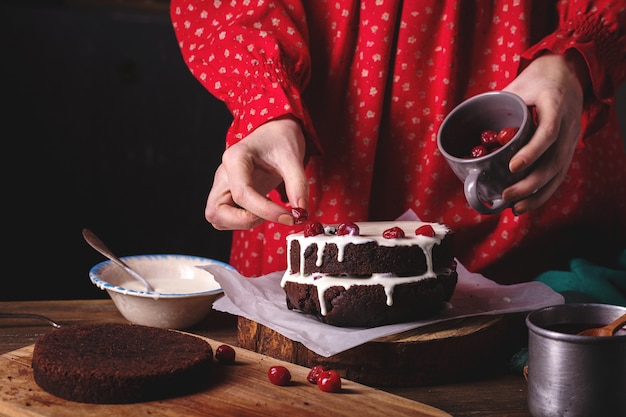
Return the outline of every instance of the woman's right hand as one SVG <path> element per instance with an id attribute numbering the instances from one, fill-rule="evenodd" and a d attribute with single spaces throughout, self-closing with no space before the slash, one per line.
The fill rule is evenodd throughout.
<path id="1" fill-rule="evenodd" d="M 306 145 L 303 133 L 298 120 L 288 116 L 267 122 L 256 129 L 241 141 L 231 146 L 223 153 L 221 165 L 216 170 L 213 185 L 208 196 L 205 211 L 205 218 L 218 230 L 243 230 L 252 228 L 267 220 L 288 225 L 293 225 L 293 217 L 289 211 L 267 198 L 267 194 L 283 183 L 288 201 L 292 207 L 300 207 L 308 210 L 308 183 L 303 164 Z"/>

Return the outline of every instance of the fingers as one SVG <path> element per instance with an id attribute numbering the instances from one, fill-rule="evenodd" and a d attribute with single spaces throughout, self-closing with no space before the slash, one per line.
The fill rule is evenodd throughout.
<path id="1" fill-rule="evenodd" d="M 530 167 L 529 174 L 523 179 L 504 190 L 503 197 L 505 201 L 515 203 L 512 207 L 514 212 L 519 215 L 541 206 L 550 198 L 565 177 L 569 164 L 565 164 L 560 159 L 559 147 L 563 139 L 558 136 L 564 136 L 565 132 L 561 131 L 554 120 L 550 120 L 539 125 L 535 133 L 527 145 L 521 149 L 512 159 L 509 166 L 511 172 L 517 172 Z"/>
<path id="2" fill-rule="evenodd" d="M 561 130 L 561 114 L 559 113 L 560 105 L 555 101 L 553 96 L 545 95 L 537 99 L 536 108 L 540 115 L 540 119 L 535 131 L 529 142 L 514 155 L 509 164 L 509 170 L 513 173 L 521 171 L 532 165 L 556 142 Z"/>
<path id="3" fill-rule="evenodd" d="M 511 208 L 516 215 L 520 215 L 529 211 L 537 208 L 546 203 L 555 192 L 565 177 L 566 171 L 558 171 L 551 177 L 551 172 L 547 171 L 535 170 L 525 178 L 507 189 L 503 193 L 503 197 L 505 201 L 514 202 Z"/>
<path id="4" fill-rule="evenodd" d="M 503 195 L 505 201 L 513 203 L 512 210 L 518 215 L 522 214 L 539 207 L 548 201 L 565 179 L 575 150 L 575 145 L 580 134 L 579 126 L 574 122 L 568 124 L 564 120 L 549 116 L 546 120 L 542 119 L 531 141 L 516 154 L 510 164 L 510 171 L 515 172 L 530 167 L 529 174 L 523 179 L 504 190 Z"/>
<path id="5" fill-rule="evenodd" d="M 205 217 L 216 230 L 248 230 L 259 225 L 265 220 L 244 209 L 228 204 L 223 204 L 218 206 L 206 205 Z"/>
<path id="6" fill-rule="evenodd" d="M 242 180 L 236 186 L 232 186 L 223 163 L 218 168 L 216 172 L 213 186 L 208 196 L 205 211 L 205 218 L 218 230 L 247 230 L 259 225 L 265 220 L 280 221 L 285 224 L 293 224 L 293 217 L 283 208 L 255 190 L 251 184 L 247 184 Z M 239 175 L 235 168 L 233 175 Z"/>
<path id="7" fill-rule="evenodd" d="M 289 117 L 269 122 L 259 127 L 243 140 L 229 147 L 223 154 L 222 163 L 216 171 L 214 183 L 207 199 L 205 218 L 218 230 L 233 229 L 248 229 L 267 221 L 277 222 L 287 225 L 294 225 L 294 220 L 291 211 L 267 198 L 268 193 L 284 185 L 284 191 L 292 207 L 301 207 L 308 210 L 308 183 L 303 165 L 304 154 L 306 146 L 304 136 L 298 123 Z"/>
<path id="8" fill-rule="evenodd" d="M 540 120 L 533 135 L 526 145 L 521 148 L 513 157 L 509 163 L 509 169 L 513 174 L 530 168 L 530 172 L 525 178 L 509 187 L 503 193 L 503 199 L 511 203 L 516 202 L 514 210 L 517 214 L 524 213 L 532 207 L 536 207 L 544 203 L 554 190 L 548 185 L 557 174 L 559 169 L 558 165 L 549 163 L 551 149 L 557 140 L 560 129 L 560 120 L 554 103 L 550 103 L 551 97 L 544 97 L 536 103 L 538 113 L 540 112 Z"/>
<path id="9" fill-rule="evenodd" d="M 285 162 L 284 170 L 282 170 L 283 174 L 285 191 L 290 204 L 293 207 L 299 207 L 308 210 L 309 208 L 308 198 L 309 194 L 308 180 L 304 169 L 302 163 L 295 159 Z"/>
<path id="10" fill-rule="evenodd" d="M 278 172 L 283 180 L 284 190 L 290 205 L 308 210 L 309 207 L 308 202 L 309 191 L 308 182 L 304 168 L 304 158 L 306 146 L 305 138 L 299 123 L 292 119 L 286 119 L 281 121 L 282 127 L 288 130 L 287 137 L 290 138 L 286 146 L 282 146 L 279 153 L 274 153 L 274 163 Z"/>
<path id="11" fill-rule="evenodd" d="M 207 198 L 207 202 L 205 208 L 205 218 L 215 229 L 220 230 L 250 229 L 262 220 L 257 216 L 237 206 L 231 195 L 224 166 L 220 165 L 216 171 L 213 185 Z"/>

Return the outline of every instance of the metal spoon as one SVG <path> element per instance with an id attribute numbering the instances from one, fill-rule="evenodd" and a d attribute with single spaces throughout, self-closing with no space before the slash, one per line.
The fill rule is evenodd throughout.
<path id="1" fill-rule="evenodd" d="M 597 328 L 593 328 L 582 331 L 577 335 L 590 336 L 613 336 L 616 332 L 619 329 L 626 324 L 626 313 L 611 323 L 607 325 Z"/>
<path id="2" fill-rule="evenodd" d="M 16 318 L 35 319 L 47 322 L 47 323 L 56 328 L 60 328 L 61 325 L 49 318 L 38 314 L 24 313 L 0 313 L 0 318 Z"/>
<path id="3" fill-rule="evenodd" d="M 89 245 L 122 268 L 130 275 L 142 283 L 148 292 L 155 292 L 152 286 L 148 282 L 148 281 L 135 271 L 119 258 L 89 229 L 85 228 L 82 232 L 84 238 Z"/>

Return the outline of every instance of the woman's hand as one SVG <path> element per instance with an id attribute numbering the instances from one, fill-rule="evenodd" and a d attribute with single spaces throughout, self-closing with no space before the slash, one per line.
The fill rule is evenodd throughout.
<path id="1" fill-rule="evenodd" d="M 259 127 L 242 140 L 228 148 L 222 156 L 222 162 L 216 171 L 212 188 L 208 196 L 205 212 L 206 219 L 218 230 L 250 229 L 267 220 L 289 225 L 293 224 L 293 217 L 285 208 L 268 199 L 267 194 L 283 183 L 289 203 L 294 207 L 308 208 L 308 185 L 303 164 L 306 144 L 300 125 L 294 118 L 285 117 L 270 121 Z"/>
<path id="2" fill-rule="evenodd" d="M 505 201 L 514 202 L 512 209 L 518 215 L 541 206 L 550 198 L 565 178 L 581 135 L 581 117 L 583 109 L 584 93 L 589 83 L 587 68 L 581 55 L 576 50 L 570 50 L 565 55 L 547 54 L 537 58 L 526 67 L 504 90 L 517 94 L 530 106 L 535 106 L 538 120 L 537 130 L 527 145 L 520 149 L 510 162 L 509 169 L 513 172 L 520 171 L 535 163 L 532 171 L 523 179 L 509 187 L 502 193 Z"/>

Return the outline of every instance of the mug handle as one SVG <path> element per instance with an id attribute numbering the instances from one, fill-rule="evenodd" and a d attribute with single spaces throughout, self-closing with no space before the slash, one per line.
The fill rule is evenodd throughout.
<path id="1" fill-rule="evenodd" d="M 494 214 L 500 212 L 509 206 L 500 198 L 489 201 L 482 200 L 478 191 L 479 187 L 478 187 L 480 178 L 483 174 L 483 172 L 477 169 L 472 169 L 464 182 L 464 192 L 467 200 L 474 210 L 482 214 Z"/>

